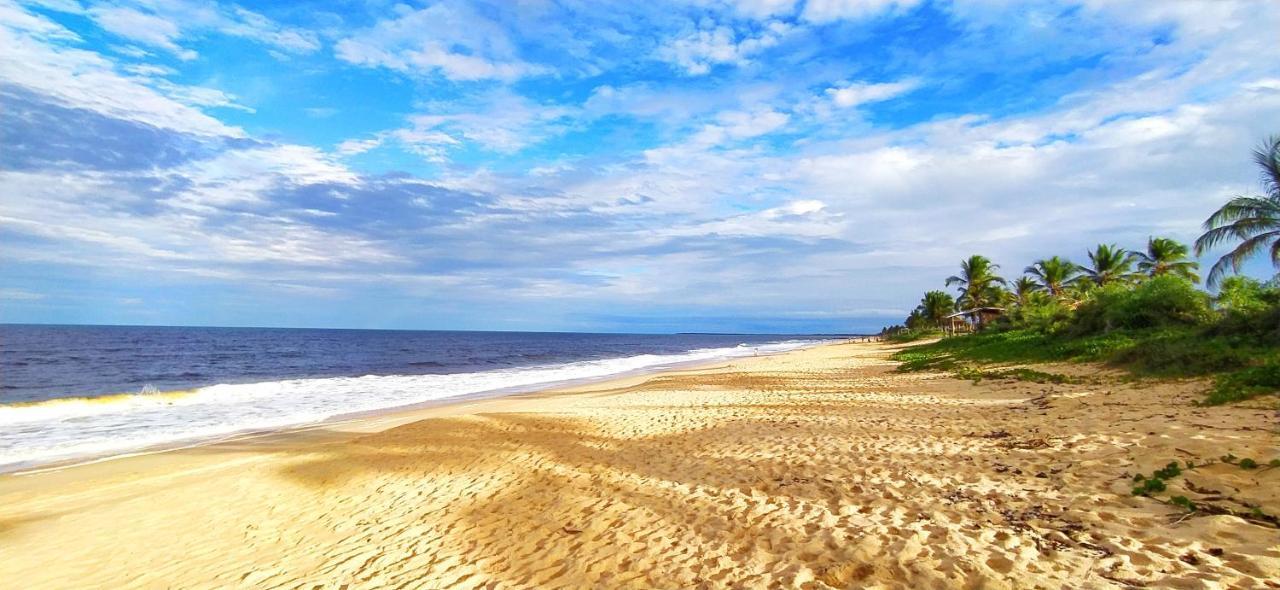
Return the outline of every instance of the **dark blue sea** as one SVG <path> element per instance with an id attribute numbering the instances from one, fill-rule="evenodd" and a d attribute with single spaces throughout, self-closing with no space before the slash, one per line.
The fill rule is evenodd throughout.
<path id="1" fill-rule="evenodd" d="M 170 327 L 0 325 L 0 469 L 12 469 L 53 461 L 107 455 L 149 447 L 318 422 L 343 415 L 502 391 L 527 391 L 562 383 L 587 380 L 696 362 L 783 351 L 815 343 L 822 338 L 806 336 L 685 334 L 675 335 Z"/>

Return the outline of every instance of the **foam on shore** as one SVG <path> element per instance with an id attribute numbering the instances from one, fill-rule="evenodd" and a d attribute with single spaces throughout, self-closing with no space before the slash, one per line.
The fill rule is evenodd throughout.
<path id="1" fill-rule="evenodd" d="M 212 385 L 189 390 L 56 399 L 39 402 L 0 405 L 0 471 L 10 471 L 52 462 L 124 453 L 150 447 L 217 438 L 241 432 L 271 430 L 323 421 L 347 414 L 375 411 L 498 391 L 528 391 L 566 382 L 601 379 L 637 371 L 656 370 L 682 364 L 781 352 L 811 345 L 815 342 L 793 340 L 768 344 L 692 350 L 681 354 L 636 356 L 467 373 L 293 379 L 253 383 Z"/>

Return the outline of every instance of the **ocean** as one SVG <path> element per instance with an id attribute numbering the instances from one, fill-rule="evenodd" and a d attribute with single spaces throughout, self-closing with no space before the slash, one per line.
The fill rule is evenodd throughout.
<path id="1" fill-rule="evenodd" d="M 822 336 L 680 334 L 676 335 L 177 327 L 0 325 L 0 471 L 13 471 L 51 462 L 107 456 L 158 446 L 173 445 L 320 422 L 340 416 L 450 399 L 535 390 L 545 387 L 701 362 L 784 351 L 818 343 Z"/>

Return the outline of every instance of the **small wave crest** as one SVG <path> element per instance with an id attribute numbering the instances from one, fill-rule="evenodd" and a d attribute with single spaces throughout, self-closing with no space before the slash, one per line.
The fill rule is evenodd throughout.
<path id="1" fill-rule="evenodd" d="M 71 418 L 100 412 L 104 408 L 114 406 L 136 406 L 148 404 L 158 404 L 169 405 L 194 395 L 199 391 L 195 389 L 162 391 L 148 384 L 141 391 L 134 393 L 123 393 L 81 397 L 68 397 L 26 402 L 16 402 L 0 404 L 0 425 L 6 425 L 61 418 Z"/>
<path id="2" fill-rule="evenodd" d="M 752 346 L 694 350 L 679 354 L 652 354 L 530 367 L 501 369 L 464 373 L 315 378 L 207 386 L 189 390 L 159 391 L 151 387 L 136 393 L 58 399 L 0 405 L 0 470 L 66 459 L 114 454 L 153 446 L 220 437 L 246 431 L 267 430 L 318 422 L 340 416 L 497 391 L 528 391 L 562 383 L 590 380 L 687 363 L 731 358 L 789 350 L 815 343 L 811 341 L 792 340 Z"/>

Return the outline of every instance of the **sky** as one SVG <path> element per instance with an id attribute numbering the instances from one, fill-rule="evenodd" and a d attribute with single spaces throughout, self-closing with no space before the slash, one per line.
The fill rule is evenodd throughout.
<path id="1" fill-rule="evenodd" d="M 0 1 L 0 322 L 646 332 L 864 332 L 897 322 L 972 253 L 988 255 L 1012 278 L 1035 259 L 1060 254 L 1084 263 L 1086 250 L 1101 241 L 1139 249 L 1152 234 L 1191 242 L 1208 214 L 1229 197 L 1261 190 L 1249 151 L 1280 130 L 1280 3 L 1244 1 L 782 0 L 332 2 L 240 3 L 185 0 Z M 1246 270 L 1265 279 L 1275 272 L 1261 259 Z"/>

